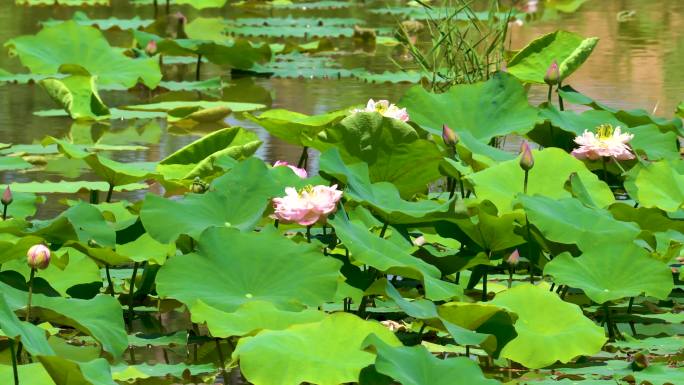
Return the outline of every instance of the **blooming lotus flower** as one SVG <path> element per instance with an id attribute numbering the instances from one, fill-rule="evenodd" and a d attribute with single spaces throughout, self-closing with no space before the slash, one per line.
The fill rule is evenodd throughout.
<path id="1" fill-rule="evenodd" d="M 292 187 L 285 188 L 285 197 L 273 198 L 274 210 L 274 217 L 285 222 L 293 222 L 305 226 L 309 226 L 319 222 L 324 222 L 329 214 L 333 213 L 336 209 L 337 202 L 342 198 L 342 191 L 337 190 L 337 185 L 330 186 L 319 185 L 315 186 L 309 186 L 299 191 Z"/>
<path id="2" fill-rule="evenodd" d="M 633 138 L 633 135 L 628 133 L 622 133 L 619 126 L 615 128 L 608 124 L 597 127 L 597 133 L 593 133 L 585 130 L 583 134 L 573 139 L 580 147 L 572 151 L 572 155 L 579 159 L 584 159 L 597 160 L 603 157 L 612 157 L 618 160 L 625 160 L 634 159 L 635 156 L 627 143 Z"/>
<path id="3" fill-rule="evenodd" d="M 288 167 L 298 176 L 303 179 L 307 178 L 308 174 L 306 170 L 289 164 L 288 162 L 279 160 L 274 163 L 273 167 Z"/>
<path id="4" fill-rule="evenodd" d="M 44 269 L 48 267 L 50 263 L 51 255 L 50 251 L 48 247 L 42 244 L 36 244 L 29 249 L 27 253 L 27 262 L 29 266 L 33 269 Z"/>
<path id="5" fill-rule="evenodd" d="M 352 113 L 365 112 L 377 112 L 386 117 L 387 117 L 405 122 L 409 121 L 409 116 L 405 108 L 400 108 L 386 100 L 379 100 L 377 102 L 370 98 L 365 109 L 355 109 L 351 111 Z"/>

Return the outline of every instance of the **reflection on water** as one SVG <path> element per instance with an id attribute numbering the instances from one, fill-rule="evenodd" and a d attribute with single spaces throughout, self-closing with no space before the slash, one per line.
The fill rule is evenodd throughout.
<path id="1" fill-rule="evenodd" d="M 589 0 L 578 12 L 571 14 L 555 14 L 547 11 L 538 21 L 512 27 L 512 49 L 519 49 L 536 36 L 559 29 L 571 30 L 585 36 L 597 36 L 602 40 L 586 64 L 569 79 L 569 84 L 592 97 L 613 106 L 627 109 L 642 108 L 650 111 L 657 108 L 657 115 L 670 117 L 679 101 L 684 99 L 684 0 Z M 253 81 L 273 94 L 273 108 L 284 108 L 310 114 L 319 113 L 363 103 L 370 97 L 397 101 L 410 85 L 370 84 L 351 79 L 330 80 L 281 79 L 258 78 Z M 0 143 L 31 143 L 47 135 L 63 136 L 69 133 L 72 122 L 66 118 L 42 118 L 32 115 L 34 111 L 55 107 L 38 85 L 10 85 L 0 86 Z M 66 19 L 79 9 L 64 7 L 32 7 L 8 6 L 9 12 L 0 13 L 0 37 L 3 41 L 22 34 L 32 34 L 39 30 L 38 22 L 49 18 Z M 199 135 L 177 135 L 164 131 L 158 144 L 151 145 L 149 150 L 113 155 L 119 159 L 142 161 L 156 161 L 194 139 Z M 301 150 L 271 138 L 261 129 L 248 121 L 238 121 L 232 116 L 228 123 L 253 128 L 265 143 L 257 154 L 269 160 L 281 159 L 296 161 Z M 376 71 L 397 70 L 389 58 L 392 49 L 380 48 L 376 54 L 342 55 L 339 60 L 348 68 L 365 67 Z M 122 1 L 114 1 L 114 7 L 80 8 L 92 18 L 131 17 L 137 14 L 144 18 L 152 16 L 152 7 L 135 8 Z M 390 18 L 368 17 L 363 5 L 346 9 L 325 12 L 325 16 L 362 18 L 374 26 L 393 26 L 396 20 Z M 291 11 L 270 12 L 227 9 L 221 12 L 223 17 L 313 16 L 311 12 Z M 145 102 L 145 98 L 134 93 L 108 92 L 102 94 L 108 106 Z M 57 179 L 56 175 L 32 172 L 25 174 L 11 172 L 2 174 L 3 181 Z M 16 59 L 0 54 L 0 67 L 15 72 L 24 71 Z M 131 40 L 127 33 L 119 31 L 106 33 L 112 44 L 127 45 Z M 546 87 L 533 87 L 530 92 L 531 101 L 536 104 L 546 98 Z M 221 68 L 205 65 L 203 77 L 227 75 Z M 617 22 L 617 13 L 626 10 L 636 11 L 629 21 Z M 192 67 L 184 74 L 174 70 L 173 77 L 192 78 Z M 198 13 L 190 8 L 182 8 L 191 21 Z M 113 129 L 126 127 L 124 122 L 112 122 Z M 233 93 L 238 96 L 243 87 L 239 85 Z M 210 13 L 203 12 L 202 16 L 218 16 Z M 371 6 L 383 6 L 374 1 Z"/>

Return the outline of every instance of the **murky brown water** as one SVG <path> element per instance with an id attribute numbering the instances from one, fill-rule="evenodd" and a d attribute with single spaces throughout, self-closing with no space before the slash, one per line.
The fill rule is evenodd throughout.
<path id="1" fill-rule="evenodd" d="M 586 36 L 597 36 L 602 40 L 586 64 L 567 82 L 587 95 L 610 105 L 623 108 L 643 108 L 650 111 L 657 107 L 656 115 L 671 117 L 678 102 L 684 99 L 684 0 L 589 0 L 576 13 L 548 15 L 546 19 L 513 28 L 512 48 L 518 49 L 538 35 L 560 29 L 570 30 Z M 280 79 L 259 78 L 254 81 L 273 95 L 273 107 L 285 108 L 305 113 L 319 113 L 364 102 L 370 97 L 397 100 L 410 85 L 369 84 L 353 79 L 328 80 Z M 68 134 L 72 123 L 69 118 L 42 118 L 33 115 L 33 111 L 55 107 L 38 85 L 0 85 L 0 143 L 31 143 L 47 135 L 62 136 Z M 0 16 L 0 40 L 4 41 L 15 36 L 34 33 L 39 30 L 39 21 L 51 18 L 68 19 L 79 7 L 24 7 L 6 4 Z M 345 9 L 315 13 L 298 11 L 260 11 L 247 13 L 243 10 L 228 8 L 219 12 L 204 11 L 200 13 L 189 8 L 181 8 L 190 20 L 200 15 L 209 17 L 221 15 L 225 17 L 314 16 L 355 17 L 367 20 L 373 26 L 393 26 L 393 18 L 369 17 L 364 5 Z M 161 141 L 146 151 L 115 155 L 126 159 L 155 161 L 194 139 L 196 135 L 171 135 L 164 130 Z M 264 131 L 248 122 L 239 122 L 231 118 L 230 123 L 252 128 L 257 131 L 264 142 L 259 155 L 270 160 L 279 159 L 295 161 L 301 151 L 269 137 Z M 91 18 L 119 17 L 123 18 L 138 15 L 143 18 L 152 18 L 152 7 L 132 7 L 122 0 L 113 0 L 113 7 L 81 8 Z M 375 71 L 397 70 L 388 58 L 392 49 L 381 48 L 374 54 L 343 57 L 344 66 L 371 68 Z M 2 181 L 58 179 L 60 176 L 34 172 L 24 173 L 9 172 L 2 175 Z M 102 93 L 106 103 L 111 106 L 143 101 L 130 92 Z M 2 54 L 0 58 L 0 67 L 15 72 L 24 72 L 17 59 Z M 126 45 L 130 37 L 124 32 L 108 32 L 107 37 L 115 44 Z M 534 87 L 530 93 L 533 104 L 546 98 L 546 87 Z M 208 65 L 203 67 L 203 77 L 230 75 L 219 68 Z M 617 13 L 625 10 L 635 10 L 633 18 L 625 22 L 617 22 Z M 194 74 L 189 70 L 184 76 L 189 80 Z M 128 123 L 115 123 L 120 129 Z"/>

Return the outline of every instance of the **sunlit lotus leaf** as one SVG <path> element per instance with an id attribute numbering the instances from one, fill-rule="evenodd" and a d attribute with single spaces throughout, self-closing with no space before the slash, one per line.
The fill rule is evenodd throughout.
<path id="1" fill-rule="evenodd" d="M 41 198 L 30 192 L 24 192 L 19 189 L 15 189 L 15 183 L 11 183 L 9 186 L 12 192 L 13 197 L 13 201 L 7 208 L 7 218 L 19 218 L 21 219 L 32 216 L 36 213 L 37 205 L 43 201 Z M 1 186 L 4 193 L 6 186 Z"/>
<path id="2" fill-rule="evenodd" d="M 100 134 L 95 140 L 95 145 L 104 145 L 113 146 L 130 145 L 131 143 L 150 144 L 154 144 L 159 143 L 162 133 L 162 132 L 159 122 L 153 120 L 139 124 L 133 124 L 121 130 L 108 130 Z"/>
<path id="3" fill-rule="evenodd" d="M 592 355 L 600 351 L 607 339 L 604 334 L 604 330 L 586 317 L 577 305 L 565 302 L 556 294 L 549 290 L 547 286 L 536 286 L 529 284 L 523 284 L 497 294 L 492 303 L 510 310 L 518 315 L 518 319 L 515 324 L 515 328 L 518 335 L 503 348 L 501 356 L 512 360 L 532 369 L 536 369 L 551 365 L 557 361 L 566 363 L 579 356 L 586 355 Z"/>
<path id="4" fill-rule="evenodd" d="M 44 280 L 61 295 L 67 297 L 69 289 L 74 286 L 82 284 L 101 283 L 102 279 L 98 265 L 85 254 L 75 249 L 67 247 L 53 253 L 53 260 L 46 270 L 41 270 L 39 277 Z M 7 263 L 3 264 L 3 270 L 12 270 L 18 272 L 23 275 L 26 281 L 29 281 L 30 269 L 24 258 L 13 260 Z"/>
<path id="5" fill-rule="evenodd" d="M 604 207 L 614 202 L 613 194 L 606 184 L 599 180 L 597 176 L 588 170 L 583 163 L 562 150 L 555 148 L 547 148 L 541 151 L 533 150 L 533 154 L 535 162 L 534 167 L 529 172 L 528 187 L 527 191 L 528 195 L 542 195 L 550 198 L 559 199 L 572 196 L 564 187 L 571 174 L 575 173 L 595 201 Z M 481 200 L 489 200 L 494 203 L 501 213 L 510 212 L 515 197 L 524 191 L 524 172 L 520 166 L 518 159 L 513 159 L 465 177 L 474 187 L 477 198 Z"/>
<path id="6" fill-rule="evenodd" d="M 440 177 L 438 166 L 443 157 L 441 152 L 434 142 L 419 137 L 419 132 L 412 126 L 404 122 L 383 116 L 377 113 L 360 112 L 346 117 L 333 127 L 326 128 L 324 142 L 337 147 L 344 161 L 351 164 L 362 161 L 368 165 L 369 178 L 371 182 L 388 182 L 394 184 L 403 198 L 409 198 L 415 193 L 427 191 L 427 185 Z M 415 165 L 421 163 L 421 168 Z"/>
<path id="7" fill-rule="evenodd" d="M 122 107 L 124 109 L 133 111 L 166 112 L 180 108 L 187 108 L 198 107 L 204 109 L 208 109 L 220 107 L 227 108 L 234 112 L 239 112 L 252 111 L 265 108 L 266 106 L 262 104 L 219 101 L 171 101 L 165 102 L 147 104 L 133 105 Z"/>
<path id="8" fill-rule="evenodd" d="M 566 253 L 557 256 L 545 266 L 544 273 L 553 277 L 555 282 L 582 289 L 590 299 L 598 303 L 629 297 L 634 297 L 643 294 L 662 299 L 666 298 L 673 288 L 672 273 L 667 265 L 650 257 L 648 252 L 632 243 L 607 240 L 587 250 L 577 259 Z"/>
<path id="9" fill-rule="evenodd" d="M 49 374 L 56 385 L 118 385 L 112 379 L 109 363 L 104 358 L 100 358 L 87 362 L 78 362 L 57 356 L 38 356 L 37 358 Z"/>
<path id="10" fill-rule="evenodd" d="M 95 77 L 84 74 L 74 74 L 68 77 L 60 79 L 53 78 L 43 79 L 39 83 L 47 92 L 50 97 L 63 108 L 69 114 L 72 119 L 79 120 L 97 120 L 109 118 L 109 111 L 107 107 L 103 102 L 98 94 Z"/>
<path id="11" fill-rule="evenodd" d="M 325 385 L 333 385 L 358 381 L 359 375 L 363 368 L 375 362 L 376 355 L 363 349 L 363 342 L 369 335 L 374 334 L 381 340 L 391 346 L 401 346 L 399 340 L 386 328 L 376 321 L 365 321 L 352 314 L 342 313 L 334 313 L 319 322 L 295 325 L 283 330 L 274 331 L 266 330 L 253 337 L 247 337 L 240 340 L 233 354 L 233 359 L 238 359 L 242 373 L 249 382 L 258 385 L 297 385 L 303 382 Z"/>
<path id="12" fill-rule="evenodd" d="M 637 201 L 641 207 L 645 207 L 650 208 L 654 207 L 671 212 L 684 208 L 684 165 L 680 162 L 659 161 L 648 164 L 639 164 L 629 171 L 627 180 L 624 185 L 631 197 Z"/>
<path id="13" fill-rule="evenodd" d="M 181 200 L 172 200 L 149 194 L 145 198 L 140 214 L 143 225 L 152 237 L 163 244 L 175 241 L 180 234 L 186 234 L 197 239 L 204 230 L 212 226 L 223 227 L 228 226 L 250 231 L 262 217 L 272 198 L 283 195 L 285 187 L 290 186 L 302 187 L 307 181 L 300 180 L 289 168 L 279 167 L 270 169 L 259 159 L 251 158 L 237 164 L 230 172 L 215 180 L 211 189 L 203 194 L 188 194 Z"/>
<path id="14" fill-rule="evenodd" d="M 531 196 L 520 195 L 519 199 L 530 223 L 540 230 L 543 236 L 550 241 L 567 244 L 577 244 L 579 248 L 588 252 L 598 245 L 608 241 L 618 243 L 630 243 L 638 236 L 641 230 L 636 224 L 629 222 L 622 222 L 617 220 L 606 210 L 584 206 L 580 201 L 572 198 L 555 199 L 539 195 Z"/>
<path id="15" fill-rule="evenodd" d="M 157 275 L 157 291 L 161 297 L 173 298 L 191 306 L 198 300 L 223 311 L 233 312 L 243 304 L 255 301 L 271 302 L 279 308 L 297 310 L 302 305 L 317 306 L 332 299 L 336 290 L 340 261 L 321 255 L 314 246 L 306 244 L 297 244 L 273 231 L 267 231 L 242 233 L 237 229 L 219 227 L 206 230 L 198 240 L 198 252 L 170 258 Z M 211 270 L 218 274 L 207 274 Z"/>
<path id="16" fill-rule="evenodd" d="M 206 323 L 208 329 L 213 337 L 224 338 L 235 336 L 242 336 L 255 333 L 262 330 L 280 330 L 285 329 L 292 325 L 320 321 L 325 317 L 325 313 L 317 310 L 307 309 L 297 312 L 281 310 L 272 303 L 259 301 L 247 302 L 231 312 L 226 312 L 210 306 L 200 300 L 190 308 L 193 323 Z"/>
<path id="17" fill-rule="evenodd" d="M 316 143 L 318 142 L 317 135 L 327 126 L 332 125 L 348 114 L 348 111 L 342 110 L 319 115 L 315 115 L 311 116 L 295 112 L 282 109 L 273 109 L 264 112 L 258 116 L 247 114 L 248 118 L 265 128 L 270 134 L 292 144 L 302 146 L 317 147 Z"/>
<path id="18" fill-rule="evenodd" d="M 220 77 L 215 77 L 209 79 L 197 81 L 164 81 L 160 82 L 158 87 L 171 91 L 196 91 L 217 90 L 222 88 L 227 85 Z"/>
<path id="19" fill-rule="evenodd" d="M 544 84 L 544 76 L 554 60 L 558 63 L 561 80 L 565 79 L 578 69 L 588 58 L 598 43 L 598 37 L 585 38 L 572 32 L 560 30 L 542 36 L 531 42 L 508 61 L 508 72 L 525 82 Z"/>
<path id="20" fill-rule="evenodd" d="M 32 235 L 25 236 L 4 234 L 2 241 L 0 241 L 0 263 L 4 264 L 13 260 L 20 260 L 25 263 L 26 251 L 32 246 L 43 241 L 43 238 Z M 24 222 L 20 223 L 13 223 L 16 231 L 24 230 L 23 225 L 29 225 Z M 12 232 L 11 228 L 8 226 L 3 228 L 3 232 Z M 13 222 L 9 220 L 3 222 L 4 225 L 8 225 Z M 2 270 L 8 270 L 6 268 Z"/>
<path id="21" fill-rule="evenodd" d="M 514 231 L 521 219 L 521 215 L 514 213 L 510 213 L 498 215 L 495 209 L 488 208 L 484 203 L 477 207 L 475 214 L 475 208 L 470 208 L 468 213 L 472 212 L 472 216 L 465 219 L 458 219 L 454 221 L 467 236 L 485 251 L 490 252 L 502 251 L 516 246 L 525 243 L 525 240 Z"/>
<path id="22" fill-rule="evenodd" d="M 114 108 L 110 108 L 110 119 L 113 120 L 136 119 L 143 119 L 166 118 L 166 112 L 135 110 L 130 110 Z M 49 110 L 34 111 L 33 115 L 41 117 L 57 117 L 68 116 L 68 113 L 62 109 L 53 109 Z"/>
<path id="23" fill-rule="evenodd" d="M 114 298 L 108 295 L 99 295 L 89 300 L 71 298 L 51 297 L 41 294 L 34 293 L 32 299 L 32 314 L 41 320 L 69 326 L 74 328 L 93 337 L 101 344 L 103 349 L 118 358 L 127 347 L 127 339 L 124 326 L 123 315 L 120 303 Z M 27 301 L 27 292 L 16 289 L 0 281 L 0 288 L 10 308 L 14 310 L 25 308 Z"/>
<path id="24" fill-rule="evenodd" d="M 3 293 L 0 297 L 0 329 L 3 335 L 21 342 L 29 353 L 36 355 L 40 354 L 47 355 L 55 354 L 47 342 L 46 331 L 28 322 L 23 322 L 17 317 L 5 298 Z"/>
<path id="25" fill-rule="evenodd" d="M 529 105 L 526 91 L 520 81 L 505 73 L 496 73 L 489 81 L 467 85 L 458 85 L 441 94 L 430 93 L 421 86 L 414 86 L 403 96 L 399 104 L 407 109 L 412 121 L 416 123 L 433 134 L 441 136 L 442 125 L 446 124 L 457 132 L 467 131 L 476 139 L 486 143 L 495 137 L 514 133 L 524 134 L 533 129 L 539 118 L 537 109 Z"/>
<path id="26" fill-rule="evenodd" d="M 31 163 L 27 162 L 22 158 L 18 156 L 4 156 L 0 158 L 0 171 L 21 170 L 31 168 L 34 166 Z"/>
<path id="27" fill-rule="evenodd" d="M 132 87 L 140 80 L 149 87 L 154 88 L 162 78 L 157 58 L 134 59 L 126 56 L 120 48 L 111 47 L 100 31 L 91 27 L 81 26 L 73 21 L 68 21 L 58 25 L 44 28 L 34 36 L 22 36 L 10 40 L 4 45 L 10 49 L 10 53 L 17 55 L 25 66 L 35 73 L 42 74 L 57 74 L 61 66 L 67 64 L 76 64 L 81 66 L 94 76 L 98 76 L 98 82 L 102 84 L 120 84 L 126 87 Z"/>
<path id="28" fill-rule="evenodd" d="M 80 25 L 87 26 L 92 26 L 102 30 L 118 29 L 122 30 L 139 29 L 143 28 L 154 22 L 154 20 L 146 19 L 142 19 L 138 16 L 128 19 L 120 19 L 112 17 L 105 19 L 92 19 L 87 16 L 87 14 L 81 11 L 76 11 L 71 19 Z M 44 26 L 53 26 L 62 23 L 64 20 L 58 20 L 51 19 L 40 22 Z"/>
<path id="29" fill-rule="evenodd" d="M 116 235 L 113 229 L 105 220 L 101 212 L 91 204 L 82 202 L 71 207 L 53 219 L 44 221 L 34 221 L 33 226 L 34 234 L 43 237 L 51 242 L 59 243 L 63 243 L 69 240 L 79 241 L 83 243 L 96 242 L 98 245 L 111 247 L 115 245 Z"/>
<path id="30" fill-rule="evenodd" d="M 365 342 L 367 346 L 373 346 L 377 353 L 375 368 L 378 372 L 391 377 L 403 385 L 496 385 L 501 383 L 496 380 L 486 378 L 477 364 L 467 357 L 459 357 L 444 359 L 437 358 L 421 345 L 411 347 L 405 346 L 390 346 L 374 335 L 370 335 Z"/>
<path id="31" fill-rule="evenodd" d="M 144 382 L 145 379 L 157 377 L 166 378 L 171 377 L 182 380 L 186 372 L 193 376 L 199 376 L 216 372 L 217 368 L 215 364 L 200 364 L 192 365 L 183 363 L 173 364 L 159 364 L 151 365 L 143 362 L 143 364 L 133 365 L 120 364 L 112 366 L 112 380 L 130 383 L 137 381 Z"/>
<path id="32" fill-rule="evenodd" d="M 124 256 L 135 262 L 148 262 L 163 265 L 168 257 L 175 255 L 176 249 L 175 243 L 161 243 L 152 238 L 149 233 L 145 233 L 132 242 L 116 245 L 115 252 L 120 255 Z"/>
<path id="33" fill-rule="evenodd" d="M 636 208 L 629 204 L 623 203 L 616 203 L 609 208 L 612 215 L 617 219 L 624 222 L 633 222 L 639 225 L 642 230 L 646 230 L 654 233 L 659 232 L 666 232 L 669 230 L 674 230 L 684 234 L 684 222 L 674 219 L 669 218 L 666 212 L 656 208 L 650 208 L 640 207 Z"/>
<path id="34" fill-rule="evenodd" d="M 20 381 L 24 381 L 28 384 L 55 385 L 48 373 L 40 363 L 22 364 L 18 366 L 18 374 Z M 13 377 L 13 369 L 11 364 L 8 365 L 0 364 L 0 378 L 10 382 Z"/>
<path id="35" fill-rule="evenodd" d="M 13 192 L 39 193 L 76 193 L 80 191 L 107 191 L 109 184 L 105 182 L 77 181 L 61 181 L 57 182 L 46 181 L 42 182 L 11 183 L 11 188 Z M 148 185 L 140 183 L 133 183 L 124 185 L 116 186 L 113 190 L 118 192 L 125 191 L 134 191 L 148 188 Z M 11 212 L 10 208 L 7 212 Z"/>
<path id="36" fill-rule="evenodd" d="M 337 149 L 333 148 L 320 155 L 319 166 L 323 173 L 344 184 L 347 197 L 368 206 L 385 221 L 392 224 L 413 223 L 421 222 L 429 219 L 431 215 L 438 215 L 446 213 L 449 209 L 450 201 L 442 202 L 428 200 L 408 201 L 401 198 L 397 189 L 392 183 L 385 182 L 371 183 L 369 179 L 368 167 L 364 162 L 348 165 L 343 162 Z"/>
<path id="37" fill-rule="evenodd" d="M 12 73 L 6 70 L 0 68 L 0 83 L 9 83 L 24 84 L 35 83 L 43 79 L 61 75 L 49 75 L 45 74 L 41 75 L 40 74 L 22 73 Z"/>
<path id="38" fill-rule="evenodd" d="M 389 274 L 398 275 L 423 281 L 425 289 L 425 297 L 434 300 L 443 300 L 453 298 L 462 294 L 462 288 L 450 282 L 441 280 L 441 273 L 436 267 L 410 254 L 410 249 L 413 245 L 408 244 L 404 248 L 394 242 L 381 238 L 369 231 L 365 224 L 357 220 L 351 222 L 342 215 L 337 215 L 334 219 L 329 221 L 336 231 L 337 235 L 350 252 L 353 260 L 373 267 L 382 272 Z"/>
<path id="39" fill-rule="evenodd" d="M 215 164 L 217 160 L 223 157 L 229 157 L 239 160 L 247 158 L 253 154 L 262 143 L 256 134 L 239 127 L 228 127 L 205 136 L 178 150 L 159 162 L 157 169 L 168 179 L 190 179 L 196 177 L 206 177 L 214 174 L 218 168 Z"/>

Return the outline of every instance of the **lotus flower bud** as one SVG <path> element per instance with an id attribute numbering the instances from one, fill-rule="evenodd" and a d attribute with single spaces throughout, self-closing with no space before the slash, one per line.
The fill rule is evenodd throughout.
<path id="1" fill-rule="evenodd" d="M 42 244 L 36 244 L 29 249 L 27 253 L 27 262 L 30 267 L 34 269 L 44 269 L 48 267 L 50 263 L 51 255 L 50 251 L 48 247 Z"/>
<path id="2" fill-rule="evenodd" d="M 520 150 L 521 155 L 520 162 L 519 161 L 520 166 L 523 170 L 528 171 L 532 169 L 534 165 L 534 158 L 530 147 L 528 141 L 523 141 L 521 145 L 521 152 Z"/>
<path id="3" fill-rule="evenodd" d="M 152 40 L 150 40 L 147 45 L 145 49 L 146 54 L 149 56 L 154 56 L 157 52 L 158 49 L 156 41 Z"/>
<path id="4" fill-rule="evenodd" d="M 544 82 L 549 85 L 555 85 L 559 83 L 560 81 L 560 75 L 559 68 L 558 64 L 556 60 L 554 60 L 549 67 L 544 77 Z"/>
<path id="5" fill-rule="evenodd" d="M 446 145 L 450 147 L 454 147 L 458 142 L 459 140 L 459 136 L 449 127 L 445 124 L 443 125 L 442 136 L 443 140 Z"/>
<path id="6" fill-rule="evenodd" d="M 515 266 L 519 263 L 520 257 L 519 252 L 516 248 L 510 255 L 507 260 L 507 263 L 513 266 Z"/>
<path id="7" fill-rule="evenodd" d="M 0 201 L 4 206 L 6 206 L 10 205 L 13 201 L 13 196 L 12 194 L 9 186 L 7 186 L 4 192 Z"/>

